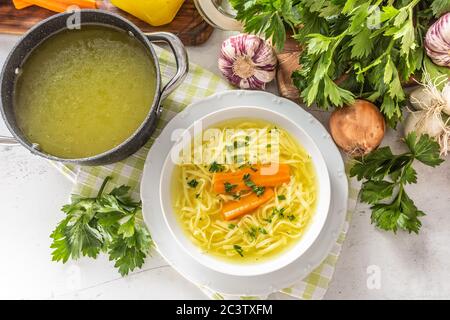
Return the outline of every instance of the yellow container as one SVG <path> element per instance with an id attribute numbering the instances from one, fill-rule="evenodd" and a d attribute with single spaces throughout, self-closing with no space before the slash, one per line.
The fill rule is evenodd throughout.
<path id="1" fill-rule="evenodd" d="M 121 9 L 131 14 L 148 23 L 153 26 L 158 26 L 170 23 L 174 18 L 179 10 L 184 1 L 185 0 L 111 0 L 112 4 Z"/>

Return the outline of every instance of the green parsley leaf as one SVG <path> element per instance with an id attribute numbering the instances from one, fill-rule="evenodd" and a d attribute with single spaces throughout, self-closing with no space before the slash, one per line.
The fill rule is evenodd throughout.
<path id="1" fill-rule="evenodd" d="M 439 144 L 427 135 L 422 135 L 417 139 L 416 133 L 412 132 L 405 138 L 405 142 L 409 149 L 409 152 L 397 155 L 394 155 L 389 147 L 384 147 L 374 151 L 365 157 L 357 159 L 357 161 L 350 170 L 350 176 L 356 176 L 358 180 L 365 179 L 360 192 L 361 201 L 371 205 L 371 220 L 378 228 L 395 232 L 399 229 L 411 232 L 418 233 L 420 229 L 421 225 L 419 218 L 425 215 L 422 211 L 418 210 L 413 201 L 406 193 L 404 186 L 409 183 L 417 183 L 417 173 L 412 166 L 415 159 L 425 164 L 433 167 L 439 165 L 443 160 L 439 158 Z"/>
<path id="2" fill-rule="evenodd" d="M 209 170 L 211 172 L 222 172 L 225 168 L 224 166 L 220 164 L 215 161 L 210 165 Z"/>
<path id="3" fill-rule="evenodd" d="M 265 228 L 261 227 L 259 227 L 258 230 L 259 233 L 264 234 L 268 234 L 267 230 Z"/>
<path id="4" fill-rule="evenodd" d="M 224 184 L 225 190 L 227 193 L 231 193 L 234 188 L 238 186 L 236 184 L 232 184 L 228 182 L 225 182 Z"/>
<path id="5" fill-rule="evenodd" d="M 352 47 L 351 52 L 351 57 L 354 58 L 361 58 L 369 56 L 372 51 L 374 44 L 372 41 L 367 41 L 367 39 L 369 39 L 371 35 L 371 31 L 367 27 L 363 27 L 353 38 L 350 43 Z"/>
<path id="6" fill-rule="evenodd" d="M 444 160 L 439 157 L 439 152 L 440 148 L 438 143 L 429 136 L 425 134 L 426 135 L 421 135 L 417 141 L 416 134 L 412 131 L 405 139 L 406 143 L 416 159 L 425 164 L 429 166 L 434 167 L 440 165 Z"/>
<path id="7" fill-rule="evenodd" d="M 253 242 L 256 238 L 257 236 L 258 229 L 254 227 L 251 227 L 250 230 L 247 231 L 247 233 Z"/>
<path id="8" fill-rule="evenodd" d="M 278 215 L 280 218 L 284 218 L 285 216 L 285 214 L 286 208 L 283 207 L 279 209 L 277 208 L 273 208 L 272 211 L 272 216 Z"/>
<path id="9" fill-rule="evenodd" d="M 250 178 L 250 174 L 246 173 L 248 174 L 244 174 L 243 178 L 245 185 L 251 188 L 254 193 L 259 197 L 263 195 L 265 191 L 265 187 L 261 186 L 256 186 L 256 185 Z"/>
<path id="10" fill-rule="evenodd" d="M 442 15 L 450 11 L 450 1 L 446 0 L 435 0 L 431 2 L 431 8 L 435 17 L 438 18 Z"/>
<path id="11" fill-rule="evenodd" d="M 395 184 L 387 181 L 375 181 L 369 180 L 363 183 L 360 195 L 361 195 L 361 201 L 371 204 L 373 204 L 392 196 Z"/>

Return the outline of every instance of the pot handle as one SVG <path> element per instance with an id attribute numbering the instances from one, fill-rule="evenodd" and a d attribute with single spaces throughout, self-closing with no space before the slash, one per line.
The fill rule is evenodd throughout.
<path id="1" fill-rule="evenodd" d="M 206 21 L 211 25 L 222 30 L 229 31 L 238 31 L 242 32 L 243 28 L 241 22 L 237 21 L 232 13 L 227 12 L 219 6 L 224 0 L 194 0 L 195 5 L 197 10 Z"/>
<path id="2" fill-rule="evenodd" d="M 16 146 L 21 144 L 16 140 L 16 139 L 12 137 L 4 136 L 0 135 L 0 145 L 7 146 Z"/>
<path id="3" fill-rule="evenodd" d="M 161 93 L 161 100 L 163 100 L 179 86 L 187 75 L 189 70 L 189 65 L 187 52 L 183 44 L 179 38 L 175 35 L 171 33 L 165 32 L 146 33 L 147 38 L 152 42 L 162 42 L 167 43 L 170 47 L 174 55 L 177 67 L 177 71 L 173 78 L 162 88 Z M 161 106 L 159 106 L 157 111 L 158 115 L 161 111 Z"/>

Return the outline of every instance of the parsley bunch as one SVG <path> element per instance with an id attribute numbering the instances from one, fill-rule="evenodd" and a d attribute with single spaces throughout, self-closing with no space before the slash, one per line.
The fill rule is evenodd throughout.
<path id="1" fill-rule="evenodd" d="M 52 253 L 53 261 L 60 261 L 64 263 L 71 259 L 77 259 L 82 256 L 87 256 L 95 259 L 101 251 L 109 254 L 109 259 L 115 261 L 115 266 L 123 277 L 135 269 L 142 267 L 144 260 L 153 244 L 149 231 L 143 221 L 141 203 L 133 201 L 128 195 L 130 187 L 122 186 L 115 188 L 108 194 L 104 194 L 104 190 L 111 177 L 106 177 L 96 198 L 84 198 L 76 195 L 72 196 L 72 203 L 64 206 L 62 210 L 66 215 L 50 236 L 54 240 L 50 247 L 54 249 Z"/>
<path id="2" fill-rule="evenodd" d="M 417 173 L 412 166 L 415 160 L 419 161 L 426 165 L 433 167 L 437 166 L 443 162 L 439 157 L 440 150 L 437 142 L 427 135 L 422 135 L 417 139 L 416 135 L 413 131 L 404 139 L 409 151 L 398 155 L 394 155 L 389 147 L 382 147 L 365 157 L 357 159 L 350 171 L 350 176 L 356 176 L 358 180 L 365 179 L 360 194 L 361 201 L 370 204 L 372 212 L 371 219 L 376 226 L 384 230 L 391 230 L 395 232 L 400 229 L 410 232 L 418 233 L 421 226 L 419 218 L 426 215 L 416 207 L 413 201 L 406 193 L 405 186 L 407 184 L 417 183 Z"/>
<path id="3" fill-rule="evenodd" d="M 402 115 L 401 109 L 405 102 L 405 95 L 401 85 L 425 69 L 432 78 L 443 74 L 450 75 L 450 69 L 436 66 L 426 55 L 423 46 L 423 39 L 428 27 L 435 18 L 450 10 L 450 0 L 410 0 L 388 1 L 375 0 L 371 1 L 353 0 L 231 0 L 232 4 L 237 11 L 237 18 L 244 23 L 246 32 L 262 34 L 267 38 L 271 38 L 276 48 L 282 48 L 288 30 L 305 49 L 300 58 L 301 68 L 293 74 L 294 83 L 299 89 L 304 102 L 308 105 L 315 103 L 321 108 L 326 109 L 352 103 L 355 98 L 362 98 L 370 101 L 379 106 L 390 126 L 395 127 Z"/>
<path id="4" fill-rule="evenodd" d="M 315 102 L 321 107 L 326 109 L 352 103 L 355 96 L 369 100 L 379 106 L 391 127 L 395 127 L 402 115 L 401 109 L 405 102 L 405 95 L 401 84 L 409 81 L 410 77 L 424 69 L 446 70 L 433 65 L 425 53 L 423 47 L 423 39 L 431 20 L 442 13 L 443 8 L 435 4 L 449 1 L 436 0 L 432 1 L 407 0 L 395 1 L 326 1 L 319 7 L 315 1 L 306 1 L 303 9 L 317 24 L 317 28 L 307 34 L 299 33 L 294 37 L 306 45 L 306 52 L 301 58 L 302 68 L 293 75 L 295 83 L 301 91 L 302 98 L 309 105 Z"/>

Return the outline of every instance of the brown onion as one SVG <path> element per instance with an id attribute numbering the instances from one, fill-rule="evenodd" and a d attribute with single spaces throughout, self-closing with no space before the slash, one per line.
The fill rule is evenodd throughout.
<path id="1" fill-rule="evenodd" d="M 369 101 L 361 100 L 355 100 L 353 104 L 336 110 L 332 114 L 329 122 L 330 126 L 331 134 L 336 144 L 346 152 L 353 156 L 361 156 L 369 153 L 379 146 L 385 134 L 385 123 L 384 118 L 377 107 Z"/>

